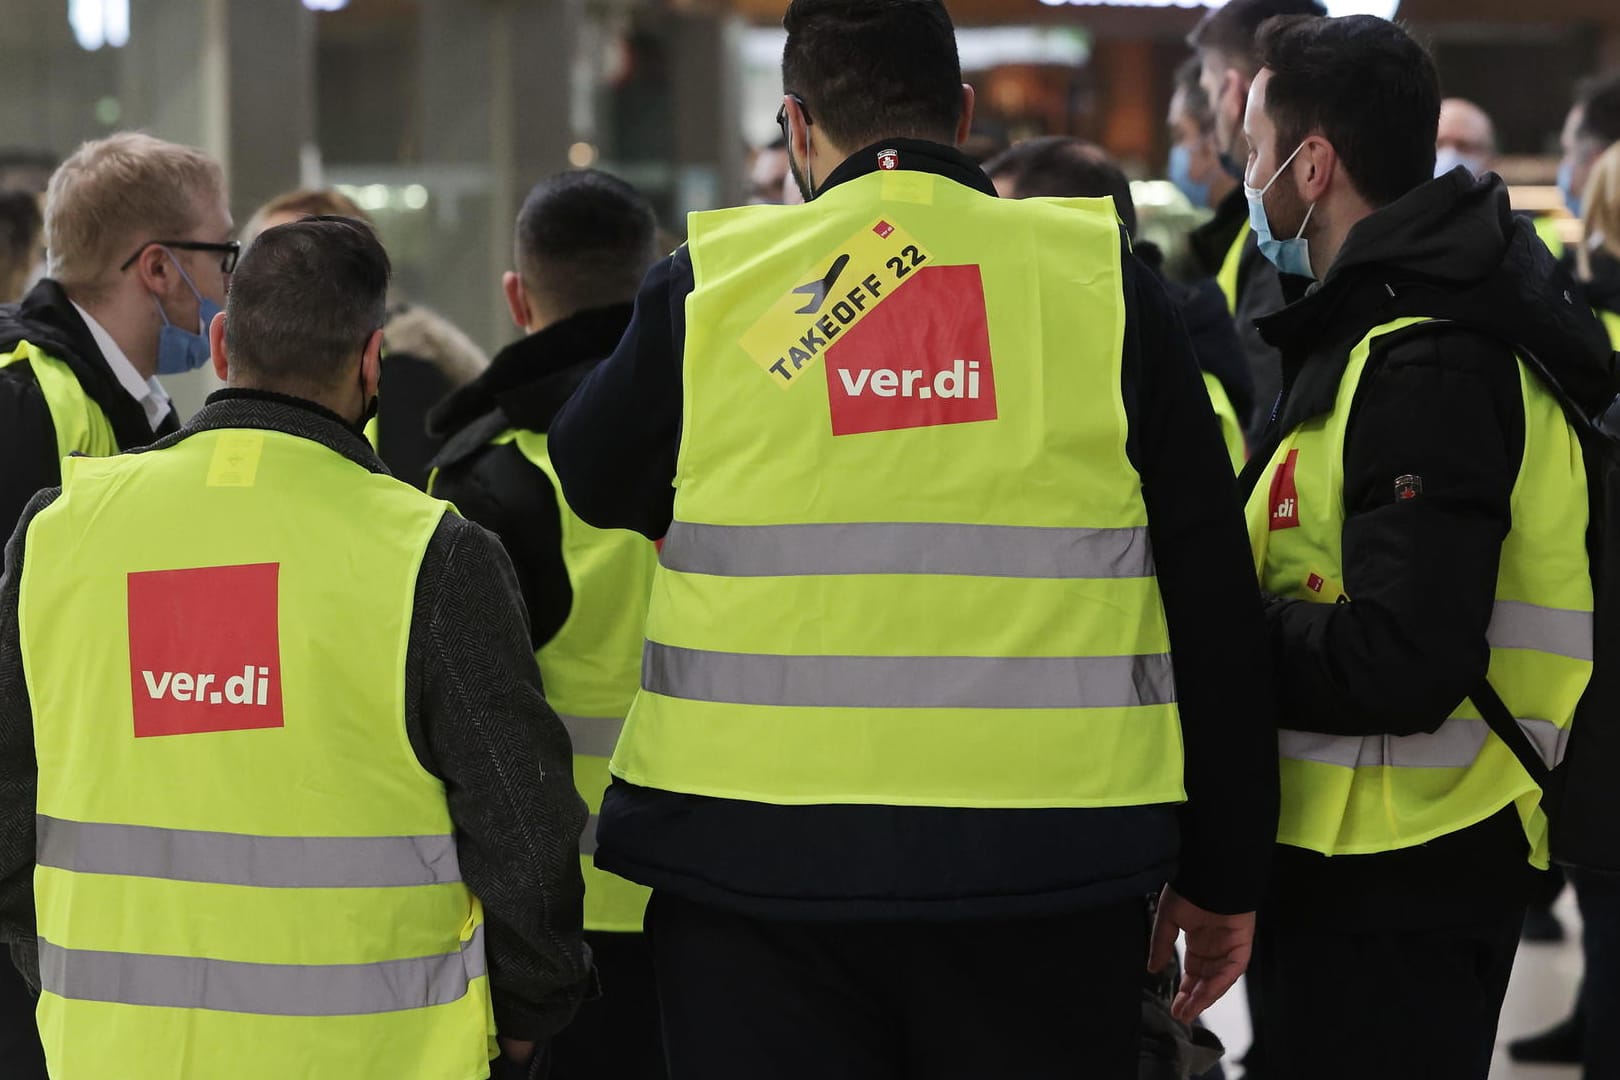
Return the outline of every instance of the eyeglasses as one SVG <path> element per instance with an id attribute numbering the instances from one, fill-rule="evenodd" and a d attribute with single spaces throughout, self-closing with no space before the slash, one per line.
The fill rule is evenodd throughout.
<path id="1" fill-rule="evenodd" d="M 787 103 L 785 99 L 776 117 L 777 124 L 781 131 L 785 142 L 791 142 L 787 113 Z M 798 105 L 806 125 L 814 126 L 806 104 L 802 98 L 796 94 L 788 93 L 784 97 L 793 101 Z"/>
<path id="2" fill-rule="evenodd" d="M 241 251 L 241 243 L 234 240 L 219 242 L 152 240 L 143 243 L 119 268 L 120 272 L 129 269 L 147 248 L 154 245 L 176 249 L 192 251 L 219 252 L 221 256 L 220 268 L 222 273 L 228 275 L 234 273 Z"/>

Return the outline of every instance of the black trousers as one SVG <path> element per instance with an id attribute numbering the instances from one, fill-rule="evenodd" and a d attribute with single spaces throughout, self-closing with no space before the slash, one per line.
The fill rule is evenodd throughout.
<path id="1" fill-rule="evenodd" d="M 1496 1033 L 1523 922 L 1523 910 L 1487 925 L 1416 931 L 1306 928 L 1279 925 L 1262 919 L 1250 968 L 1255 1038 L 1264 1048 L 1264 1073 L 1267 1078 L 1326 1080 L 1487 1080 Z"/>
<path id="2" fill-rule="evenodd" d="M 655 892 L 645 923 L 653 945 L 671 1080 L 983 1080 L 992 1076 L 1029 1080 L 1133 1080 L 1137 1071 L 1147 933 L 1145 905 L 1137 901 L 1061 918 L 984 923 L 802 924 L 756 921 Z"/>
<path id="3" fill-rule="evenodd" d="M 47 1080 L 45 1061 L 37 1028 L 35 1013 L 37 1002 L 5 949 L 0 947 L 0 1076 L 8 1080 Z"/>
<path id="4" fill-rule="evenodd" d="M 550 1042 L 549 1050 L 549 1080 L 664 1080 L 666 1075 L 651 946 L 645 934 L 587 932 L 585 936 L 594 957 L 602 989 L 601 997 L 583 1004 L 572 1023 Z"/>

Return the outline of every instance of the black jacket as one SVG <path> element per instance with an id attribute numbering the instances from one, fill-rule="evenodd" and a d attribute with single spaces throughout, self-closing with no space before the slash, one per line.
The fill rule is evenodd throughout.
<path id="1" fill-rule="evenodd" d="M 454 503 L 463 515 L 497 534 L 511 557 L 530 622 L 531 645 L 537 650 L 553 638 L 568 618 L 573 595 L 562 553 L 558 495 L 546 474 L 534 467 L 514 444 L 491 445 L 492 439 L 513 428 L 547 432 L 556 413 L 589 372 L 613 351 L 629 324 L 633 308 L 624 304 L 579 313 L 506 347 L 481 376 L 437 405 L 428 416 L 428 433 L 445 444 L 430 467 L 437 470 L 433 494 Z"/>
<path id="2" fill-rule="evenodd" d="M 1163 253 L 1152 244 L 1139 241 L 1133 246 L 1139 259 L 1159 277 L 1184 323 L 1199 367 L 1206 373 L 1215 377 L 1226 393 L 1241 423 L 1247 424 L 1255 409 L 1254 384 L 1244 348 L 1224 296 L 1215 282 L 1207 278 L 1184 284 L 1169 280 L 1164 274 Z"/>
<path id="3" fill-rule="evenodd" d="M 386 352 L 381 370 L 377 422 L 378 453 L 393 475 L 425 491 L 433 459 L 443 446 L 443 434 L 429 431 L 428 416 L 437 403 L 478 377 L 488 366 L 488 358 L 465 334 L 437 313 L 419 305 L 401 304 L 390 309 L 384 328 Z"/>
<path id="4" fill-rule="evenodd" d="M 767 918 L 838 920 L 1010 917 L 1079 910 L 1150 890 L 1171 877 L 1195 903 L 1224 912 L 1248 910 L 1257 900 L 1274 830 L 1277 779 L 1269 681 L 1247 541 L 1236 513 L 1229 463 L 1180 322 L 1155 278 L 1127 256 L 1124 393 L 1131 414 L 1127 450 L 1144 480 L 1151 537 L 1168 618 L 1182 714 L 1189 802 L 1184 806 L 1075 810 L 989 810 L 861 805 L 784 806 L 685 795 L 614 782 L 603 807 L 597 861 L 605 869 L 695 900 Z M 654 268 L 643 287 L 631 327 L 613 356 L 593 372 L 552 424 L 550 450 L 570 506 L 588 522 L 662 537 L 671 522 L 681 414 L 686 299 L 694 287 L 689 253 L 683 248 Z M 828 177 L 824 189 L 877 169 L 877 151 L 895 146 L 907 168 L 926 170 L 990 195 L 995 190 L 974 163 L 944 146 L 898 139 L 856 155 Z"/>
<path id="5" fill-rule="evenodd" d="M 1591 257 L 1591 279 L 1581 284 L 1588 305 L 1606 312 L 1620 314 L 1620 260 L 1606 252 L 1595 252 Z"/>
<path id="6" fill-rule="evenodd" d="M 587 814 L 572 782 L 568 734 L 543 699 L 509 563 L 496 540 L 478 526 L 447 513 L 429 543 L 419 568 L 406 658 L 405 733 L 422 766 L 444 782 L 464 881 L 485 906 L 488 967 L 498 1028 L 503 1037 L 543 1040 L 562 1029 L 593 984 L 589 953 L 581 940 L 583 886 L 576 848 Z M 38 986 L 33 876 L 37 776 L 30 702 L 19 649 L 18 596 L 28 522 L 61 493 L 57 487 L 34 498 L 8 547 L 0 590 L 0 930 L 29 981 Z M 221 428 L 260 428 L 307 438 L 374 472 L 387 472 L 361 436 L 336 416 L 307 402 L 271 394 L 229 390 L 216 393 L 185 429 L 152 447 L 166 447 L 197 432 Z M 347 597 L 343 603 L 364 604 L 364 597 Z"/>
<path id="7" fill-rule="evenodd" d="M 1278 273 L 1259 251 L 1252 233 L 1248 238 L 1239 265 L 1236 311 L 1232 312 L 1248 363 L 1253 390 L 1253 408 L 1248 412 L 1247 431 L 1252 444 L 1265 428 L 1282 383 L 1280 358 L 1275 348 L 1257 332 L 1255 321 L 1283 308 L 1285 301 Z M 1241 184 L 1219 204 L 1211 221 L 1189 233 L 1189 245 L 1198 268 L 1205 277 L 1216 277 L 1231 247 L 1249 220 L 1248 202 Z"/>
<path id="8" fill-rule="evenodd" d="M 0 353 L 10 352 L 24 340 L 69 365 L 87 395 L 100 406 L 109 419 L 120 449 L 134 449 L 178 429 L 178 419 L 172 410 L 155 432 L 141 406 L 124 390 L 101 353 L 88 328 L 58 283 L 45 278 L 17 305 L 0 306 Z M 0 368 L 0 535 L 9 537 L 27 501 L 40 489 L 59 485 L 61 477 L 55 429 L 45 398 L 26 362 Z"/>
<path id="9" fill-rule="evenodd" d="M 1353 602 L 1339 606 L 1275 599 L 1268 606 L 1283 726 L 1343 735 L 1406 735 L 1434 731 L 1485 678 L 1490 656 L 1485 634 L 1493 609 L 1501 546 L 1511 526 L 1510 498 L 1524 450 L 1524 414 L 1512 341 L 1540 354 L 1590 359 L 1592 372 L 1606 372 L 1608 347 L 1601 328 L 1530 228 L 1512 217 L 1505 188 L 1495 176 L 1477 181 L 1460 169 L 1422 186 L 1356 225 L 1322 284 L 1259 327 L 1282 352 L 1285 388 L 1279 412 L 1239 482 L 1245 493 L 1270 482 L 1269 461 L 1283 434 L 1331 410 L 1350 350 L 1375 326 L 1404 315 L 1431 316 L 1461 324 L 1389 337 L 1374 346 L 1359 386 L 1347 434 L 1344 467 L 1343 585 Z M 1448 921 L 1522 902 L 1527 879 L 1526 843 L 1511 807 L 1495 818 L 1425 846 L 1384 855 L 1329 858 L 1282 846 L 1275 881 L 1277 917 L 1341 917 L 1413 924 Z M 1421 476 L 1422 496 L 1397 500 L 1396 477 Z"/>

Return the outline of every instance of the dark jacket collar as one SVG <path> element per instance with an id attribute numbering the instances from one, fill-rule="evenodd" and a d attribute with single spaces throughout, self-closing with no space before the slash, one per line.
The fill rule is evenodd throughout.
<path id="1" fill-rule="evenodd" d="M 912 139 L 888 139 L 873 144 L 850 156 L 816 187 L 818 195 L 847 182 L 883 169 L 881 162 L 888 151 L 894 151 L 897 169 L 929 173 L 941 176 L 990 196 L 997 194 L 993 184 L 977 164 L 957 149 L 938 143 Z"/>
<path id="2" fill-rule="evenodd" d="M 359 429 L 335 413 L 316 403 L 302 398 L 264 390 L 229 388 L 211 393 L 202 409 L 179 431 L 145 449 L 152 450 L 163 449 L 191 435 L 206 431 L 243 428 L 275 431 L 315 442 L 374 473 L 389 474 L 388 470 Z"/>
<path id="3" fill-rule="evenodd" d="M 1239 185 L 1223 199 L 1217 207 L 1211 220 L 1188 233 L 1189 246 L 1203 276 L 1212 277 L 1219 272 L 1233 244 L 1249 219 L 1248 203 L 1243 188 Z"/>
<path id="4" fill-rule="evenodd" d="M 1528 224 L 1512 215 L 1505 185 L 1493 174 L 1477 180 L 1461 168 L 1420 186 L 1355 225 L 1323 282 L 1281 311 L 1257 322 L 1263 337 L 1283 352 L 1285 395 L 1280 425 L 1284 431 L 1330 408 L 1350 349 L 1375 326 L 1406 315 L 1445 319 L 1544 356 L 1559 357 L 1567 388 L 1579 401 L 1613 398 L 1608 385 L 1609 350 L 1600 325 L 1580 303 L 1577 289 Z"/>
<path id="5" fill-rule="evenodd" d="M 494 411 L 500 413 L 508 426 L 545 432 L 565 401 L 594 366 L 612 353 L 632 320 L 633 304 L 620 304 L 580 312 L 503 348 L 481 375 L 437 404 L 428 414 L 428 430 L 433 436 L 448 437 Z"/>
<path id="6" fill-rule="evenodd" d="M 156 437 L 143 407 L 123 388 L 96 343 L 90 331 L 60 284 L 50 278 L 42 279 L 18 305 L 0 307 L 0 351 L 9 351 L 22 341 L 28 341 L 69 366 L 85 393 L 102 409 L 111 424 L 119 447 L 127 449 L 149 444 Z M 157 433 L 171 433 L 178 425 L 172 410 Z"/>

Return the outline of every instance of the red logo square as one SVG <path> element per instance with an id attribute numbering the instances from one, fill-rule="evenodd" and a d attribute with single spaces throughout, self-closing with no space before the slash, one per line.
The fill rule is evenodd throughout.
<path id="1" fill-rule="evenodd" d="M 977 265 L 926 267 L 913 271 L 893 295 L 837 340 L 825 353 L 832 432 L 839 436 L 880 431 L 996 420 L 998 415 L 987 318 L 981 275 Z"/>
<path id="2" fill-rule="evenodd" d="M 1269 500 L 1270 512 L 1269 531 L 1297 528 L 1301 525 L 1295 476 L 1299 451 L 1291 449 L 1284 461 L 1279 465 L 1273 477 Z"/>
<path id="3" fill-rule="evenodd" d="M 1325 582 L 1323 578 L 1317 574 L 1313 573 L 1308 576 L 1307 583 L 1307 588 L 1316 593 L 1320 594 L 1324 588 Z"/>
<path id="4" fill-rule="evenodd" d="M 179 570 L 129 573 L 127 581 L 130 664 L 134 733 L 136 738 L 284 727 L 279 656 L 279 564 L 256 564 Z"/>
<path id="5" fill-rule="evenodd" d="M 885 220 L 881 220 L 873 229 L 873 232 L 882 239 L 886 239 L 894 233 L 894 226 Z"/>

